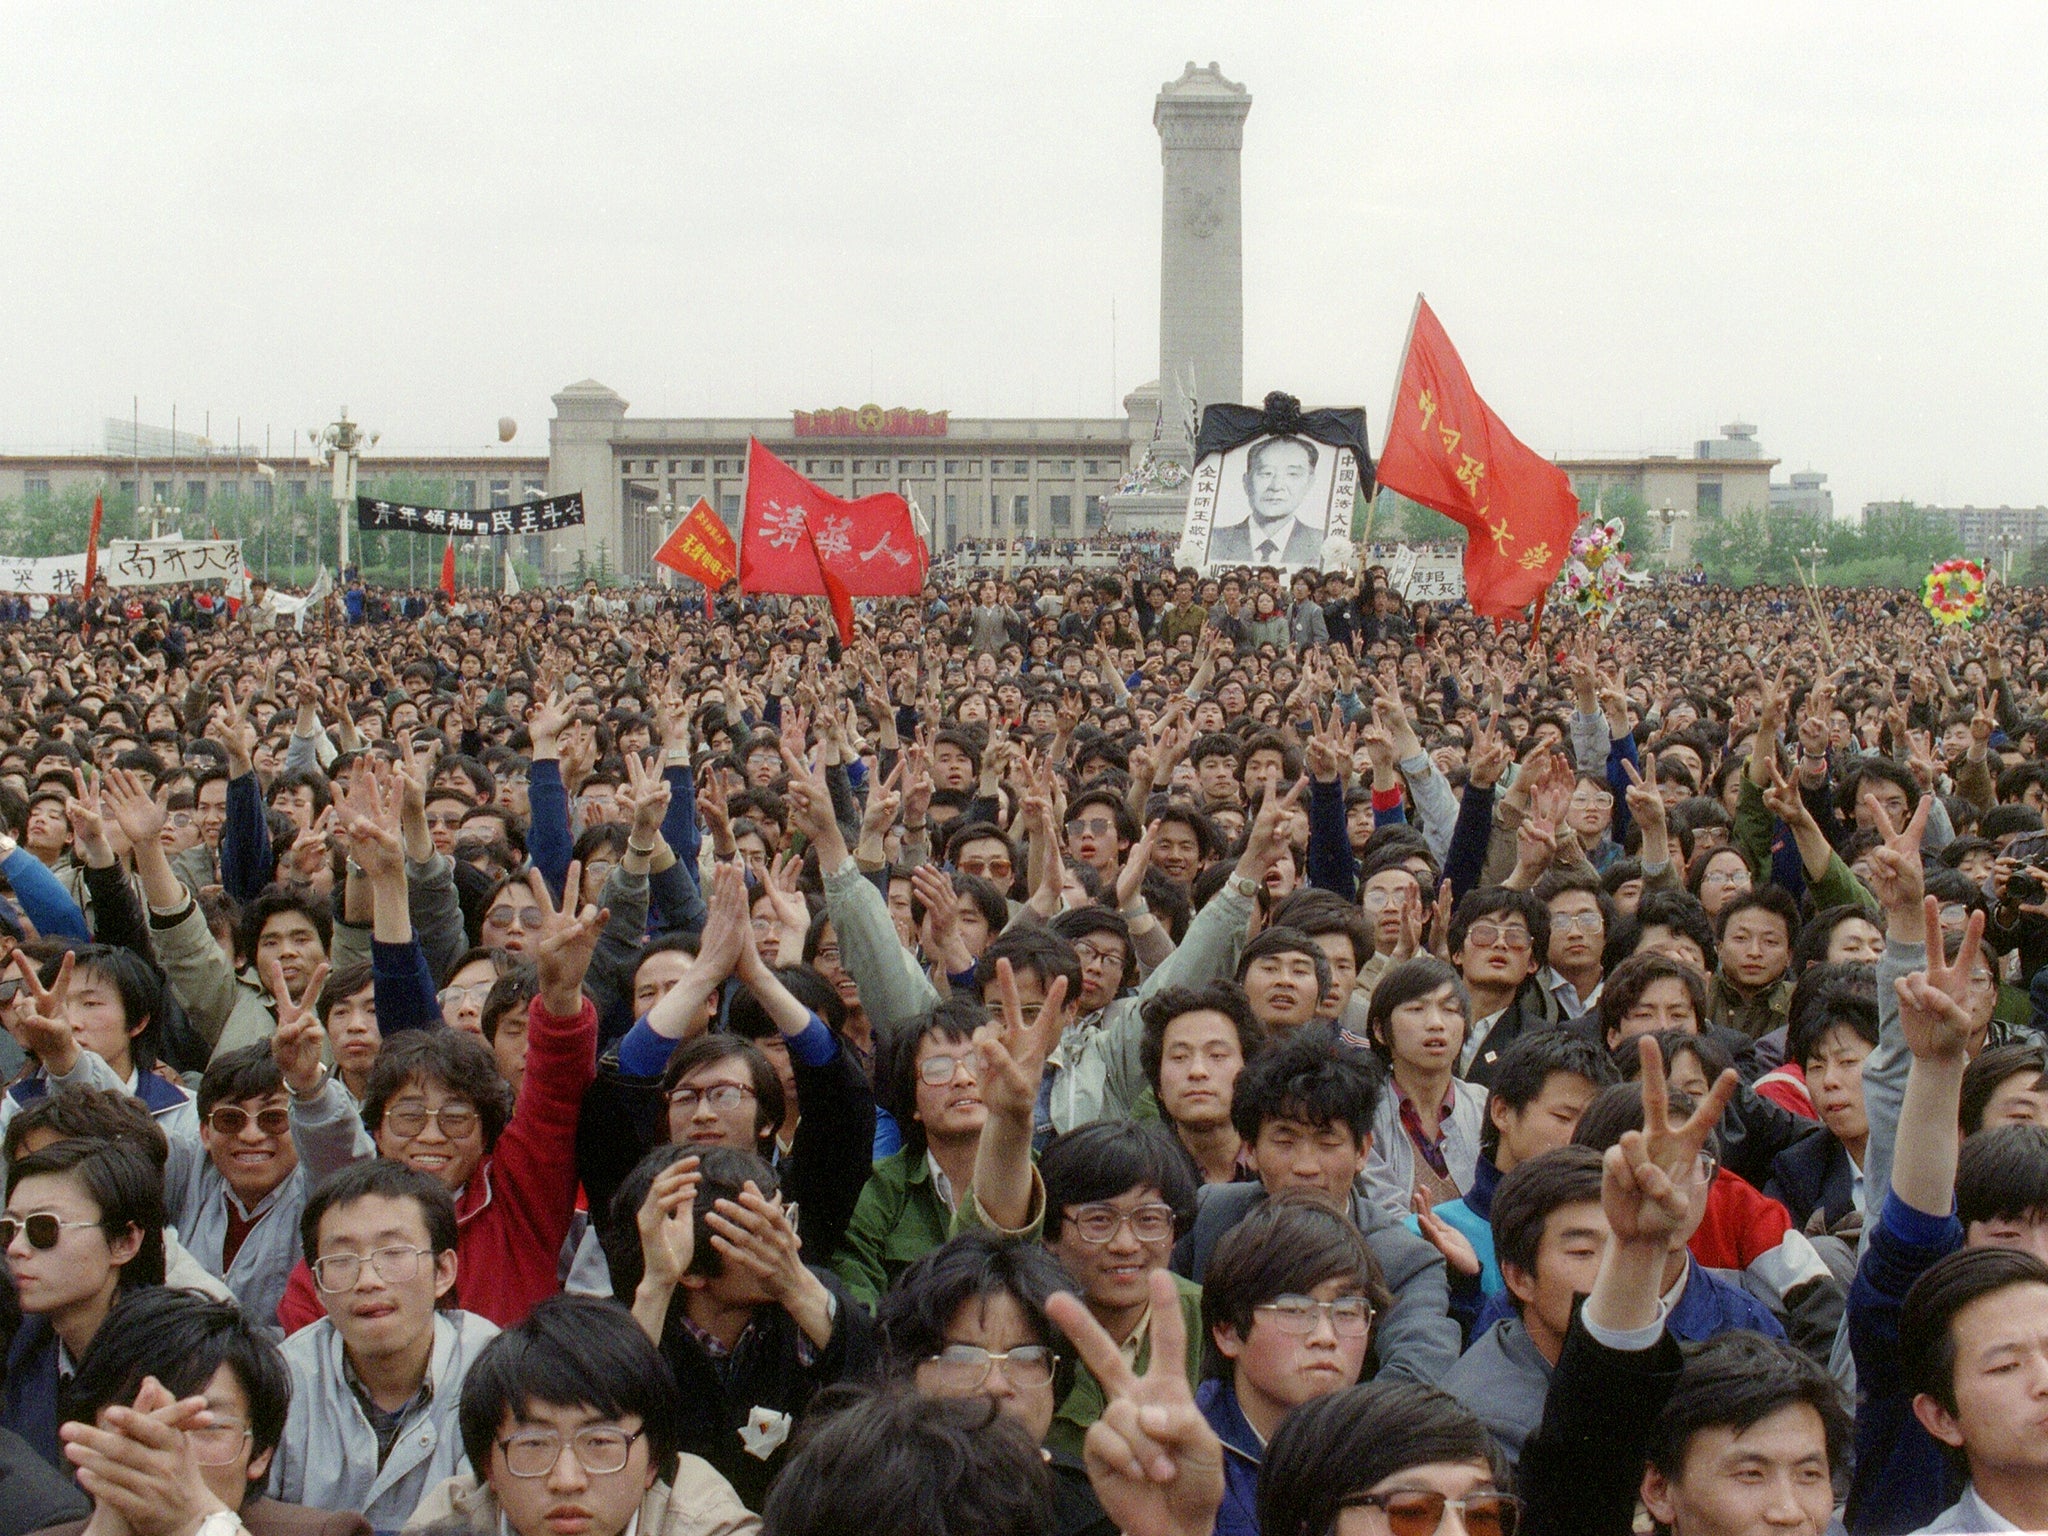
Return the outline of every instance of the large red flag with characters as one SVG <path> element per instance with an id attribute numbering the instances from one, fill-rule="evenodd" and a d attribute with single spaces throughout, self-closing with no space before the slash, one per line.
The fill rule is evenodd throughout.
<path id="1" fill-rule="evenodd" d="M 1467 599 L 1476 613 L 1498 620 L 1518 615 L 1545 594 L 1566 560 L 1581 513 L 1566 473 L 1518 440 L 1477 393 L 1454 347 L 1428 304 L 1418 297 L 1408 350 L 1384 448 L 1376 469 L 1378 483 L 1454 519 L 1470 530 L 1464 562 Z"/>
<path id="2" fill-rule="evenodd" d="M 843 640 L 851 641 L 851 597 L 915 596 L 922 590 L 929 558 L 904 497 L 886 492 L 847 501 L 815 486 L 759 443 L 750 439 L 744 515 L 739 549 L 739 581 L 742 592 L 828 596 Z"/>
<path id="3" fill-rule="evenodd" d="M 731 580 L 736 570 L 737 553 L 734 538 L 706 500 L 700 497 L 653 556 L 654 560 L 714 590 Z"/>

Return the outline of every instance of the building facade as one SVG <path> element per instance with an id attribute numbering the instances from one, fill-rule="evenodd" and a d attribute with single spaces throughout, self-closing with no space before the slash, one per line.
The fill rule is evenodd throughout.
<path id="1" fill-rule="evenodd" d="M 1722 438 L 1696 441 L 1692 455 L 1568 456 L 1555 460 L 1570 478 L 1583 509 L 1590 516 L 1602 493 L 1629 492 L 1640 498 L 1658 521 L 1658 544 L 1665 564 L 1690 564 L 1693 535 L 1701 519 L 1771 511 L 1770 473 L 1779 461 L 1764 457 L 1752 424 L 1737 422 L 1724 427 Z"/>
<path id="2" fill-rule="evenodd" d="M 1873 514 L 1893 514 L 1910 510 L 1954 524 L 1966 555 L 1996 562 L 2001 573 L 2006 569 L 2006 561 L 2024 561 L 2037 546 L 2048 543 L 2048 506 L 2021 507 L 1927 506 L 1901 501 L 1867 502 L 1862 510 L 1866 525 Z"/>

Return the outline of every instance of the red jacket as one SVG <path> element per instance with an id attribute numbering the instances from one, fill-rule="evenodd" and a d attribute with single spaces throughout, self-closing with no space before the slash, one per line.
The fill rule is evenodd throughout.
<path id="1" fill-rule="evenodd" d="M 587 996 L 574 1020 L 549 1015 L 537 995 L 528 1009 L 530 1037 L 525 1073 L 512 1117 L 490 1152 L 480 1161 L 457 1200 L 458 1304 L 504 1328 L 516 1326 L 537 1304 L 558 1291 L 558 1260 L 572 1220 L 578 1187 L 574 1150 L 582 1099 L 595 1077 L 597 1011 Z M 288 1335 L 327 1315 L 303 1259 L 294 1268 L 278 1310 L 278 1320 Z"/>

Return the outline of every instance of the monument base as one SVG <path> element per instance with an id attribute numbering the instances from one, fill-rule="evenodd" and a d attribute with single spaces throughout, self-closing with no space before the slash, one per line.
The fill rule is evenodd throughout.
<path id="1" fill-rule="evenodd" d="M 1106 527 L 1113 533 L 1159 532 L 1178 537 L 1186 524 L 1188 500 L 1186 490 L 1173 492 L 1138 492 L 1113 494 L 1105 499 Z"/>

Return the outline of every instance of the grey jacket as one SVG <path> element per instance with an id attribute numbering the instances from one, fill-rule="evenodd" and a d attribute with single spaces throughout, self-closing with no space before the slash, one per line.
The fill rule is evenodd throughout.
<path id="1" fill-rule="evenodd" d="M 1913 1059 L 1905 1041 L 1895 984 L 1900 978 L 1926 967 L 1926 945 L 1903 943 L 1889 938 L 1877 965 L 1877 998 L 1880 1028 L 1879 1043 L 1863 1062 L 1863 1088 L 1869 1136 L 1864 1162 L 1864 1210 L 1881 1212 L 1890 1186 L 1890 1175 L 1907 1076 Z M 1874 1217 L 1864 1222 L 1865 1239 L 1876 1224 Z"/>
<path id="2" fill-rule="evenodd" d="M 1458 1359 L 1461 1342 L 1460 1327 L 1450 1315 L 1446 1264 L 1440 1251 L 1360 1195 L 1354 1195 L 1351 1213 L 1379 1262 L 1395 1304 L 1375 1323 L 1373 1344 L 1381 1376 L 1439 1386 Z M 1172 1268 L 1199 1283 L 1220 1237 L 1268 1197 L 1258 1183 L 1245 1182 L 1202 1187 L 1194 1229 L 1175 1246 Z"/>
<path id="3" fill-rule="evenodd" d="M 838 943 L 842 965 L 854 979 L 872 1031 L 878 1037 L 887 1028 L 923 1019 L 940 1000 L 937 992 L 914 955 L 901 942 L 883 897 L 850 856 L 840 867 L 823 875 L 827 911 Z"/>
<path id="4" fill-rule="evenodd" d="M 330 1510 L 359 1509 L 379 1532 L 401 1529 L 428 1492 L 445 1479 L 470 1471 L 463 1447 L 458 1414 L 464 1376 L 480 1351 L 500 1331 L 484 1318 L 458 1310 L 436 1314 L 434 1347 L 428 1370 L 429 1398 L 410 1412 L 390 1454 L 379 1467 L 377 1435 L 347 1378 L 342 1339 L 331 1321 L 325 1318 L 286 1339 L 282 1349 L 293 1381 L 289 1412 L 270 1474 L 270 1492 L 281 1500 Z"/>
<path id="5" fill-rule="evenodd" d="M 240 980 L 211 933 L 195 901 L 188 901 L 182 913 L 166 917 L 151 909 L 149 921 L 159 963 L 191 1024 L 215 1055 L 270 1039 L 276 1022 L 264 993 Z"/>
<path id="6" fill-rule="evenodd" d="M 1519 1318 L 1505 1318 L 1479 1336 L 1441 1382 L 1442 1389 L 1478 1417 L 1506 1453 L 1511 1467 L 1518 1463 L 1525 1442 L 1541 1423 L 1553 1368 L 1536 1347 Z"/>
<path id="7" fill-rule="evenodd" d="M 433 978 L 444 979 L 456 958 L 469 946 L 453 874 L 453 859 L 436 851 L 423 863 L 406 862 L 409 917 Z M 330 962 L 335 971 L 372 959 L 372 927 L 335 921 Z"/>
<path id="8" fill-rule="evenodd" d="M 1399 1118 L 1399 1098 L 1390 1080 L 1382 1093 L 1375 1116 L 1372 1145 L 1363 1179 L 1369 1197 L 1394 1220 L 1404 1220 L 1411 1211 L 1411 1196 L 1415 1181 L 1417 1153 Z M 1445 1159 L 1451 1176 L 1461 1193 L 1471 1187 L 1486 1116 L 1487 1089 L 1461 1078 L 1452 1079 L 1453 1110 L 1442 1126 Z"/>

